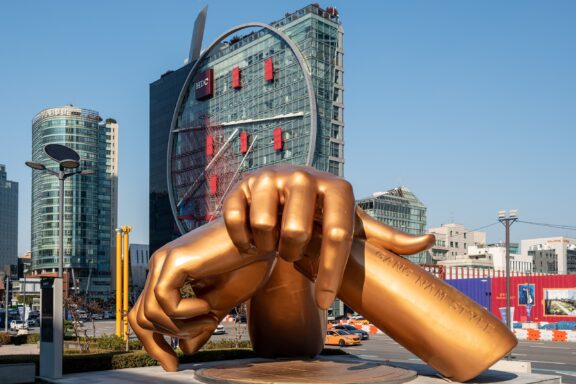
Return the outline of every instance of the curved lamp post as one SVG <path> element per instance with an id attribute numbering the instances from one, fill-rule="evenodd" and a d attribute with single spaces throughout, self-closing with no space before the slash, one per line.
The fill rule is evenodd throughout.
<path id="1" fill-rule="evenodd" d="M 58 276 L 53 283 L 53 302 L 52 315 L 48 327 L 50 330 L 43 331 L 44 325 L 41 326 L 40 361 L 40 376 L 57 379 L 62 377 L 63 335 L 63 292 L 62 285 L 64 250 L 64 181 L 68 178 L 78 174 L 83 175 L 88 175 L 96 173 L 94 170 L 78 170 L 80 163 L 80 157 L 78 153 L 72 149 L 66 146 L 58 144 L 48 144 L 43 148 L 47 155 L 59 164 L 59 172 L 47 168 L 43 163 L 30 161 L 26 161 L 25 164 L 34 170 L 45 172 L 58 178 L 59 182 L 59 249 Z M 52 335 L 45 341 L 42 333 L 47 332 Z M 74 170 L 69 172 L 66 170 Z"/>
<path id="2" fill-rule="evenodd" d="M 506 322 L 507 328 L 511 331 L 513 331 L 513 319 L 511 319 L 511 310 L 510 297 L 511 293 L 510 282 L 510 227 L 514 222 L 518 220 L 518 209 L 511 209 L 508 213 L 505 209 L 498 212 L 498 219 L 505 227 L 505 250 L 506 248 L 505 259 L 506 287 Z M 508 353 L 506 357 L 507 361 L 511 359 L 511 353 Z"/>
<path id="3" fill-rule="evenodd" d="M 25 164 L 32 169 L 42 171 L 54 176 L 58 177 L 60 190 L 59 195 L 59 256 L 58 277 L 63 278 L 63 270 L 64 248 L 63 244 L 64 238 L 63 234 L 64 220 L 64 181 L 68 178 L 75 175 L 89 175 L 97 172 L 94 170 L 78 170 L 66 173 L 66 169 L 77 169 L 80 165 L 80 156 L 72 149 L 63 145 L 57 144 L 47 144 L 44 149 L 47 154 L 53 159 L 59 163 L 59 173 L 47 168 L 44 164 L 27 160 Z"/>

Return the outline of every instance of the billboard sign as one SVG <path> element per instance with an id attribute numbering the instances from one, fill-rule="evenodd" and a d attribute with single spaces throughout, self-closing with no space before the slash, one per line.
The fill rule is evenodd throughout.
<path id="1" fill-rule="evenodd" d="M 195 77 L 194 82 L 195 96 L 197 100 L 201 100 L 209 98 L 213 96 L 214 86 L 213 69 L 210 68 L 200 73 Z"/>

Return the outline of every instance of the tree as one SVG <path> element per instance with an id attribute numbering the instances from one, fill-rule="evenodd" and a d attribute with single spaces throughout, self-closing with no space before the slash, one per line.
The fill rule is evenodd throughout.
<path id="1" fill-rule="evenodd" d="M 90 339 L 87 334 L 87 332 L 82 325 L 79 313 L 79 311 L 87 306 L 83 296 L 68 296 L 64 301 L 64 306 L 67 311 L 72 315 L 72 330 L 76 339 L 79 348 L 81 352 L 90 352 Z M 80 332 L 84 332 L 84 336 L 80 336 Z"/>

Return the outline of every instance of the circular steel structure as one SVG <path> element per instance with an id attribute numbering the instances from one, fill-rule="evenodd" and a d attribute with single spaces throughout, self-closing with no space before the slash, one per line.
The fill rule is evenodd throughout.
<path id="1" fill-rule="evenodd" d="M 315 151 L 318 119 L 315 93 L 308 65 L 296 44 L 283 32 L 265 23 L 252 22 L 239 25 L 223 33 L 204 51 L 191 69 L 180 94 L 173 116 L 167 150 L 167 176 L 170 205 L 179 231 L 183 234 L 219 216 L 224 198 L 233 185 L 244 175 L 264 166 L 282 162 L 311 166 Z M 261 28 L 240 38 L 233 36 L 231 42 L 224 42 L 228 37 L 246 28 Z"/>

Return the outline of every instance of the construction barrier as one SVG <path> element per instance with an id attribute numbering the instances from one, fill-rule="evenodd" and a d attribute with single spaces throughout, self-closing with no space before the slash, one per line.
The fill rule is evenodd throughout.
<path id="1" fill-rule="evenodd" d="M 543 341 L 566 342 L 576 342 L 576 330 L 550 330 L 528 329 L 515 329 L 514 332 L 518 340 Z"/>
<path id="2" fill-rule="evenodd" d="M 540 340 L 545 341 L 552 341 L 553 339 L 553 330 L 540 330 Z"/>
<path id="3" fill-rule="evenodd" d="M 552 340 L 554 341 L 563 342 L 567 341 L 567 335 L 566 331 L 557 330 L 553 330 L 552 333 L 553 333 Z"/>
<path id="4" fill-rule="evenodd" d="M 568 342 L 576 342 L 576 330 L 557 330 L 535 329 L 527 329 L 514 329 L 514 333 L 518 340 L 543 341 Z M 352 320 L 340 320 L 338 324 L 349 324 L 354 325 L 357 329 L 361 329 L 372 335 L 377 334 L 385 334 L 372 324 L 365 324 Z"/>

